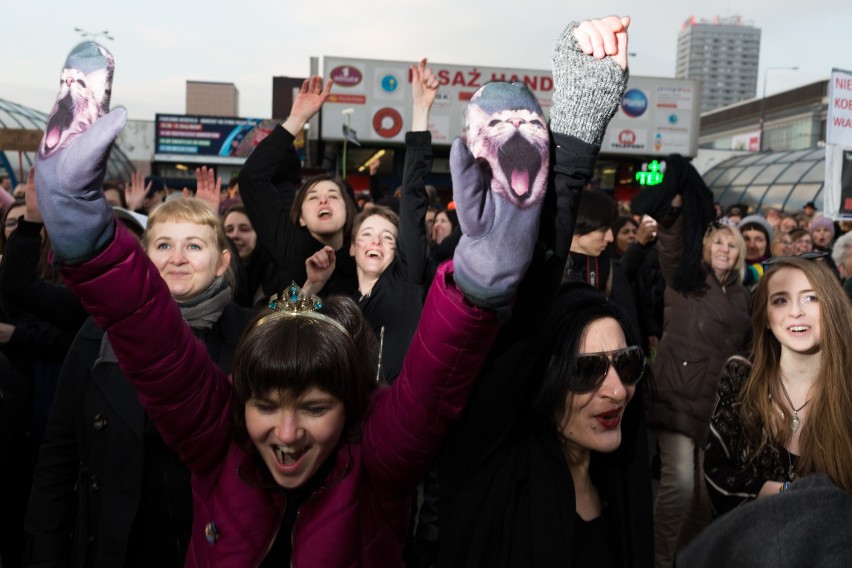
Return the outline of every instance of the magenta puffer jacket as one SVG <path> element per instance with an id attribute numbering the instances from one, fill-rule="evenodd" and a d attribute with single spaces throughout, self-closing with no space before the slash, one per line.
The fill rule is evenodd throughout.
<path id="1" fill-rule="evenodd" d="M 118 225 L 115 238 L 97 257 L 83 265 L 63 268 L 63 276 L 110 339 L 123 370 L 139 392 L 141 402 L 169 445 L 176 449 L 193 473 L 194 521 L 187 566 L 246 567 L 259 565 L 271 546 L 285 513 L 285 497 L 274 487 L 269 487 L 252 448 L 235 444 L 231 420 L 232 388 L 226 376 L 210 361 L 205 348 L 185 324 L 162 279 L 133 237 Z M 302 504 L 293 531 L 293 567 L 401 566 L 412 490 L 434 460 L 446 430 L 462 410 L 500 326 L 494 313 L 470 306 L 452 283 L 452 263 L 441 268 L 429 293 L 418 328 L 399 377 L 391 388 L 377 391 L 363 425 L 363 437 L 359 443 L 340 443 L 332 470 L 320 488 Z"/>

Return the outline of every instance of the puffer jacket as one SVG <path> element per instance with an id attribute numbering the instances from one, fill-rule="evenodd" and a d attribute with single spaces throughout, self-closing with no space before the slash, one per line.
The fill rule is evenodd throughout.
<path id="1" fill-rule="evenodd" d="M 167 444 L 176 449 L 193 474 L 194 519 L 187 566 L 243 567 L 259 565 L 276 537 L 286 506 L 282 492 L 268 486 L 253 449 L 234 442 L 231 416 L 234 390 L 186 325 L 161 278 L 133 237 L 119 225 L 114 239 L 97 257 L 81 265 L 63 269 L 63 276 L 101 327 L 105 329 L 126 375 L 138 390 L 143 407 L 156 424 Z M 459 416 L 500 325 L 494 313 L 470 306 L 452 283 L 452 263 L 441 268 L 427 298 L 422 318 L 400 375 L 392 387 L 376 391 L 363 425 L 363 437 L 358 443 L 340 442 L 330 473 L 318 490 L 302 504 L 292 532 L 292 566 L 400 566 L 412 491 L 432 463 L 449 424 Z"/>
<path id="2" fill-rule="evenodd" d="M 653 370 L 656 382 L 656 392 L 650 390 L 648 413 L 650 426 L 676 432 L 692 437 L 701 448 L 708 432 L 710 418 L 715 402 L 721 371 L 726 360 L 731 356 L 743 352 L 750 327 L 749 304 L 749 292 L 741 283 L 741 276 L 734 271 L 730 272 L 724 282 L 720 282 L 710 268 L 704 265 L 706 290 L 702 293 L 683 294 L 673 289 L 674 275 L 680 260 L 682 248 L 683 216 L 679 216 L 669 228 L 658 225 L 658 247 L 660 267 L 667 285 L 664 295 L 664 329 L 653 365 Z"/>

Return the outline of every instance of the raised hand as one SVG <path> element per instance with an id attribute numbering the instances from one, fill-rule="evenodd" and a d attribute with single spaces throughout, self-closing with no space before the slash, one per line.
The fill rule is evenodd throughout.
<path id="1" fill-rule="evenodd" d="M 532 259 L 532 252 L 538 235 L 540 211 L 547 185 L 550 155 L 550 139 L 539 104 L 532 93 L 521 83 L 496 83 L 488 83 L 472 96 L 466 115 L 467 144 L 458 138 L 452 143 L 450 158 L 454 200 L 463 235 L 454 253 L 455 282 L 471 302 L 484 307 L 505 308 L 511 300 Z"/>
<path id="2" fill-rule="evenodd" d="M 622 17 L 611 16 L 601 19 L 591 20 L 582 22 L 573 32 L 578 43 L 583 52 L 598 59 L 602 59 L 607 56 L 611 56 L 623 70 L 627 68 L 627 32 L 630 22 L 630 17 Z"/>
<path id="3" fill-rule="evenodd" d="M 196 168 L 196 175 L 197 185 L 195 197 L 207 203 L 214 211 L 218 213 L 221 200 L 221 177 L 216 177 L 213 169 L 203 165 L 201 168 Z"/>
<path id="4" fill-rule="evenodd" d="M 589 144 L 600 145 L 608 123 L 617 110 L 625 91 L 627 80 L 627 31 L 630 21 L 627 17 L 622 18 L 612 16 L 599 20 L 592 20 L 568 25 L 558 39 L 553 52 L 553 76 L 554 80 L 553 105 L 551 111 L 551 129 L 556 134 L 573 136 Z"/>
<path id="5" fill-rule="evenodd" d="M 438 80 L 430 68 L 427 67 L 427 59 L 423 58 L 418 65 L 410 66 L 412 77 L 413 116 L 412 131 L 424 131 L 428 129 L 428 119 L 429 111 L 436 97 L 439 86 Z"/>
<path id="6" fill-rule="evenodd" d="M 103 196 L 102 188 L 108 155 L 114 141 L 126 122 L 127 114 L 122 107 L 107 113 L 113 66 L 113 58 L 105 48 L 93 42 L 86 42 L 73 49 L 66 62 L 65 68 L 87 69 L 90 77 L 100 75 L 99 94 L 88 105 L 68 108 L 69 97 L 63 92 L 64 82 L 48 121 L 45 134 L 36 157 L 35 181 L 38 200 L 46 229 L 50 235 L 55 257 L 65 263 L 81 262 L 91 257 L 107 244 L 114 234 L 114 219 L 112 209 Z M 62 118 L 69 113 L 74 116 L 70 123 Z"/>
<path id="7" fill-rule="evenodd" d="M 313 76 L 304 81 L 299 92 L 292 105 L 290 115 L 282 126 L 296 137 L 304 126 L 320 109 L 330 95 L 333 80 L 329 79 L 323 87 L 323 78 L 319 76 Z"/>
<path id="8" fill-rule="evenodd" d="M 144 182 L 144 176 L 137 171 L 132 174 L 130 183 L 125 186 L 125 199 L 128 209 L 132 211 L 137 211 L 142 207 L 146 196 L 152 185 L 153 180 L 150 180 L 147 185 Z"/>
<path id="9" fill-rule="evenodd" d="M 306 260 L 307 281 L 303 287 L 303 291 L 318 294 L 322 289 L 331 276 L 336 266 L 336 257 L 334 249 L 329 246 L 325 246 L 315 253 Z"/>
<path id="10" fill-rule="evenodd" d="M 24 219 L 27 221 L 37 223 L 42 223 L 43 221 L 38 205 L 38 202 L 35 185 L 35 168 L 34 166 L 30 168 L 25 187 L 25 208 Z"/>

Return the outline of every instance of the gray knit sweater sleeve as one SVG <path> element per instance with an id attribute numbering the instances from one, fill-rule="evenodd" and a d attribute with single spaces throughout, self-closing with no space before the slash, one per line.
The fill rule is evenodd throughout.
<path id="1" fill-rule="evenodd" d="M 551 111 L 551 127 L 552 131 L 577 137 L 584 142 L 600 145 L 608 123 L 617 110 L 624 94 L 629 73 L 621 68 L 613 58 L 608 56 L 599 60 L 581 50 L 573 32 L 580 25 L 573 21 L 563 31 L 556 43 L 553 54 L 553 70 L 554 86 L 553 105 Z"/>

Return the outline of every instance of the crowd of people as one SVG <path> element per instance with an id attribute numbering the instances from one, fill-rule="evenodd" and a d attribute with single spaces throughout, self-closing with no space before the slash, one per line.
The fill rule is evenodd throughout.
<path id="1" fill-rule="evenodd" d="M 304 179 L 293 140 L 332 94 L 333 81 L 311 76 L 295 97 L 290 116 L 261 141 L 226 189 L 207 166 L 196 170 L 197 190 L 168 193 L 135 173 L 131 180 L 105 180 L 104 160 L 127 115 L 120 107 L 74 123 L 75 132 L 47 133 L 21 195 L 2 198 L 4 232 L 0 240 L 0 473 L 0 566 L 546 566 L 852 566 L 852 549 L 845 534 L 852 519 L 852 397 L 844 339 L 852 325 L 852 234 L 808 205 L 802 212 L 752 211 L 740 204 L 720 212 L 697 170 L 682 156 L 669 155 L 664 183 L 622 204 L 589 186 L 604 133 L 623 96 L 628 79 L 628 18 L 610 17 L 567 25 L 553 51 L 554 93 L 548 121 L 532 93 L 520 83 L 488 83 L 468 103 L 465 135 L 451 146 L 452 201 L 443 203 L 425 182 L 433 166 L 429 115 L 440 85 L 425 59 L 411 66 L 412 113 L 401 186 L 394 197 L 359 203 L 346 181 L 328 173 Z M 113 74 L 112 55 L 90 41 L 74 49 L 65 64 Z M 792 516 L 800 520 L 794 535 L 780 530 Z"/>

